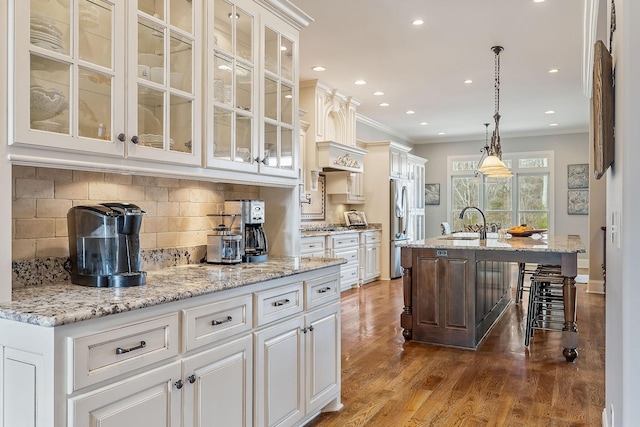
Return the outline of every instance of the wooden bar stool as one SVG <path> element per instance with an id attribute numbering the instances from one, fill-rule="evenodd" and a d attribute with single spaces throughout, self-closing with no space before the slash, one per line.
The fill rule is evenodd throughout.
<path id="1" fill-rule="evenodd" d="M 564 307 L 563 294 L 564 276 L 560 275 L 560 266 L 554 266 L 542 265 L 537 268 L 531 279 L 525 336 L 525 346 L 529 346 L 530 340 L 533 335 L 535 330 L 558 331 L 562 331 L 564 324 Z"/>
<path id="2" fill-rule="evenodd" d="M 516 290 L 515 301 L 517 305 L 522 299 L 524 290 L 529 290 L 530 286 L 525 286 L 525 276 L 534 274 L 539 265 L 535 264 L 529 264 L 520 262 L 522 263 L 518 263 L 518 278 Z"/>

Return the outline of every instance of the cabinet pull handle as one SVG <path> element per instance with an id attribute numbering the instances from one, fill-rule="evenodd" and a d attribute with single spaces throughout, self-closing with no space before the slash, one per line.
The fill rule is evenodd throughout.
<path id="1" fill-rule="evenodd" d="M 313 325 L 311 325 L 307 328 L 303 328 L 301 331 L 305 334 L 308 332 L 312 332 L 314 329 Z"/>
<path id="2" fill-rule="evenodd" d="M 268 156 L 265 156 L 261 161 L 259 157 L 259 156 L 255 158 L 254 157 L 254 162 L 258 163 L 258 162 L 263 164 L 267 166 Z"/>
<path id="3" fill-rule="evenodd" d="M 193 375 L 190 375 L 187 379 L 190 384 L 192 384 L 196 381 L 196 377 L 195 374 L 191 374 Z"/>
<path id="4" fill-rule="evenodd" d="M 130 352 L 136 350 L 141 349 L 146 347 L 146 342 L 144 341 L 140 341 L 140 345 L 132 347 L 128 349 L 126 349 L 119 347 L 115 351 L 118 355 Z"/>
<path id="5" fill-rule="evenodd" d="M 120 133 L 117 138 L 119 141 L 124 142 L 126 139 L 126 135 L 124 133 Z"/>
<path id="6" fill-rule="evenodd" d="M 333 288 L 329 287 L 325 287 L 325 288 L 318 289 L 317 293 L 325 293 L 331 290 Z"/>
<path id="7" fill-rule="evenodd" d="M 181 379 L 177 381 L 174 384 L 177 389 L 181 389 L 183 387 L 184 383 Z"/>
<path id="8" fill-rule="evenodd" d="M 139 139 L 137 135 L 135 135 L 131 138 L 131 142 L 136 145 L 139 143 Z"/>
<path id="9" fill-rule="evenodd" d="M 317 246 L 313 245 L 310 245 L 307 247 L 311 248 L 315 248 Z"/>
<path id="10" fill-rule="evenodd" d="M 289 299 L 284 299 L 282 300 L 276 301 L 272 303 L 272 305 L 277 307 L 278 306 L 282 306 L 291 302 L 290 301 Z"/>
<path id="11" fill-rule="evenodd" d="M 232 320 L 232 316 L 226 316 L 228 317 L 224 320 L 213 320 L 212 323 L 213 326 L 219 325 L 224 323 L 231 322 Z"/>

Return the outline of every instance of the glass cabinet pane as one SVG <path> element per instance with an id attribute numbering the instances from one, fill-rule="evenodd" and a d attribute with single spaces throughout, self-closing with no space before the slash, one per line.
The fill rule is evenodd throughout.
<path id="1" fill-rule="evenodd" d="M 79 68 L 78 111 L 78 135 L 83 137 L 110 140 L 113 133 L 111 112 L 112 110 L 112 77 L 107 75 L 86 69 Z"/>
<path id="2" fill-rule="evenodd" d="M 214 5 L 214 46 L 219 49 L 223 50 L 227 52 L 232 52 L 232 20 L 230 19 L 233 15 L 233 5 L 224 0 L 215 0 Z"/>
<path id="3" fill-rule="evenodd" d="M 193 105 L 192 100 L 175 95 L 170 96 L 170 135 L 169 150 L 188 153 L 192 153 L 192 125 Z"/>
<path id="4" fill-rule="evenodd" d="M 235 137 L 236 145 L 236 154 L 235 161 L 246 163 L 253 163 L 252 152 L 252 127 L 253 121 L 251 117 L 243 116 L 236 116 L 236 133 Z"/>
<path id="5" fill-rule="evenodd" d="M 281 69 L 280 74 L 282 78 L 289 80 L 293 80 L 293 59 L 294 52 L 293 48 L 294 46 L 292 41 L 283 36 L 281 39 L 280 54 L 281 52 Z"/>
<path id="6" fill-rule="evenodd" d="M 30 45 L 40 48 L 62 54 L 68 55 L 71 47 L 70 38 L 70 28 L 71 10 L 69 7 L 69 1 L 44 2 L 37 0 L 30 0 Z"/>
<path id="7" fill-rule="evenodd" d="M 157 90 L 143 87 L 139 87 L 138 96 L 138 129 L 139 145 L 157 148 L 164 148 L 164 92 Z"/>
<path id="8" fill-rule="evenodd" d="M 172 31 L 170 39 L 170 78 L 169 83 L 172 88 L 192 93 L 193 52 L 192 41 L 173 32 Z"/>
<path id="9" fill-rule="evenodd" d="M 164 1 L 152 0 L 138 0 L 138 10 L 148 15 L 153 16 L 159 19 L 164 20 L 165 13 L 164 12 Z"/>
<path id="10" fill-rule="evenodd" d="M 253 111 L 253 73 L 251 68 L 241 65 L 237 65 L 235 71 L 236 69 L 236 102 L 235 104 L 237 108 L 246 111 Z"/>
<path id="11" fill-rule="evenodd" d="M 164 67 L 165 63 L 164 52 L 164 28 L 154 24 L 147 20 L 143 19 L 139 19 L 138 24 L 138 65 L 149 68 L 148 74 L 150 80 L 160 84 L 164 84 Z"/>
<path id="12" fill-rule="evenodd" d="M 169 10 L 170 9 L 170 24 L 189 33 L 193 33 L 193 12 L 192 1 L 178 0 L 170 0 Z"/>
<path id="13" fill-rule="evenodd" d="M 293 89 L 290 85 L 282 84 L 281 89 L 281 114 L 280 121 L 289 125 L 293 125 L 293 105 L 292 107 L 293 99 Z"/>
<path id="14" fill-rule="evenodd" d="M 78 40 L 79 58 L 85 61 L 108 68 L 112 68 L 112 51 L 113 37 L 112 33 L 113 23 L 113 5 L 100 0 L 80 0 L 79 5 L 79 27 Z"/>
<path id="15" fill-rule="evenodd" d="M 278 166 L 277 152 L 278 140 L 278 127 L 269 123 L 265 124 L 264 139 L 264 157 L 268 166 L 274 167 Z"/>
<path id="16" fill-rule="evenodd" d="M 264 44 L 265 52 L 265 69 L 274 73 L 278 72 L 279 43 L 278 38 L 278 33 L 267 27 L 264 34 L 265 38 Z"/>
<path id="17" fill-rule="evenodd" d="M 264 113 L 265 117 L 275 120 L 279 119 L 278 118 L 278 82 L 266 76 L 264 85 L 265 97 L 265 109 Z"/>
<path id="18" fill-rule="evenodd" d="M 232 61 L 229 57 L 218 54 L 216 54 L 214 60 L 214 97 L 215 101 L 229 105 L 232 105 L 232 83 L 233 79 L 232 72 Z"/>
<path id="19" fill-rule="evenodd" d="M 281 145 L 280 164 L 280 168 L 283 169 L 293 170 L 293 131 L 290 129 L 282 129 L 281 134 Z"/>
<path id="20" fill-rule="evenodd" d="M 232 160 L 231 152 L 232 142 L 232 129 L 231 125 L 232 121 L 232 116 L 231 112 L 218 108 L 214 108 L 214 127 L 213 156 L 216 158 L 228 160 Z"/>
<path id="21" fill-rule="evenodd" d="M 69 64 L 31 54 L 30 59 L 30 105 L 29 118 L 31 125 L 31 129 L 67 134 L 69 133 L 70 111 L 69 105 L 70 97 L 70 84 L 71 68 Z"/>
<path id="22" fill-rule="evenodd" d="M 235 20 L 236 28 L 236 56 L 248 61 L 253 61 L 253 17 L 238 8 L 236 8 Z"/>

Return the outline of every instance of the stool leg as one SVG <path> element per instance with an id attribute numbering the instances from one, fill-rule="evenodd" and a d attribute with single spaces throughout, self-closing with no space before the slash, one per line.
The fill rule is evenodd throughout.
<path id="1" fill-rule="evenodd" d="M 519 263 L 518 270 L 518 277 L 516 293 L 515 301 L 518 303 L 522 300 L 523 294 L 524 279 L 525 271 L 525 263 Z"/>
<path id="2" fill-rule="evenodd" d="M 534 301 L 537 290 L 537 283 L 534 281 L 532 281 L 530 286 L 528 306 L 526 326 L 525 333 L 525 347 L 528 347 L 529 345 L 533 330 L 533 319 L 535 315 Z"/>

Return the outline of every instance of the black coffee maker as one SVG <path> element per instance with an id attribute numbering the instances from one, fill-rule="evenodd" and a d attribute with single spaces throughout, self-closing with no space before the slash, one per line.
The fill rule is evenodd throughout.
<path id="1" fill-rule="evenodd" d="M 139 231 L 144 213 L 137 205 L 122 203 L 104 203 L 96 206 L 77 206 L 70 209 L 67 215 L 69 246 L 70 255 L 65 267 L 70 274 L 72 283 L 80 285 L 96 287 L 126 287 L 144 285 L 147 273 L 141 270 Z"/>

